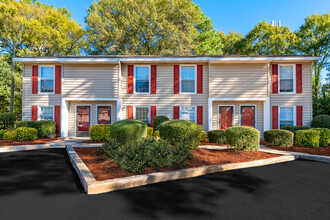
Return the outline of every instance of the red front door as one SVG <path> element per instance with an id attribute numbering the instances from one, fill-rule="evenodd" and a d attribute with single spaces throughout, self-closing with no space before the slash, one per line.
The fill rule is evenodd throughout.
<path id="1" fill-rule="evenodd" d="M 241 125 L 244 126 L 255 127 L 255 107 L 253 106 L 241 106 Z"/>
<path id="2" fill-rule="evenodd" d="M 85 131 L 89 131 L 90 123 L 90 106 L 78 106 L 77 109 L 77 130 L 78 132 Z"/>
<path id="3" fill-rule="evenodd" d="M 219 109 L 219 124 L 220 129 L 227 129 L 228 127 L 232 127 L 233 115 L 233 106 L 220 106 Z"/>

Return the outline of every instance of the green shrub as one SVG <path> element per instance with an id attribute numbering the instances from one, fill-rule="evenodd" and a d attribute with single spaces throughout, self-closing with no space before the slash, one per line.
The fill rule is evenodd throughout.
<path id="1" fill-rule="evenodd" d="M 190 143 L 188 142 L 184 142 L 180 141 L 182 142 L 177 143 L 175 147 L 172 150 L 172 163 L 176 164 L 180 164 L 184 163 L 193 158 L 193 156 L 190 150 L 189 151 Z"/>
<path id="2" fill-rule="evenodd" d="M 319 115 L 315 117 L 314 117 L 312 121 L 312 127 L 315 128 L 326 128 L 330 129 L 330 115 Z"/>
<path id="3" fill-rule="evenodd" d="M 97 125 L 92 125 L 90 128 L 90 137 L 91 141 L 106 141 L 110 139 L 110 124 L 95 124 Z"/>
<path id="4" fill-rule="evenodd" d="M 300 130 L 307 130 L 310 128 L 307 126 L 291 126 L 287 125 L 285 126 L 281 126 L 281 129 L 290 131 L 294 133 L 295 135 L 297 131 Z"/>
<path id="5" fill-rule="evenodd" d="M 20 127 L 16 129 L 16 140 L 23 141 L 29 140 L 33 140 L 37 139 L 37 133 L 38 133 L 37 129 L 34 128 Z"/>
<path id="6" fill-rule="evenodd" d="M 256 129 L 251 127 L 241 126 L 237 126 L 235 127 L 231 127 L 226 130 L 226 139 L 228 144 L 234 147 L 234 149 L 240 150 L 253 151 L 257 151 L 259 148 L 260 135 L 260 131 Z"/>
<path id="7" fill-rule="evenodd" d="M 16 123 L 16 127 L 26 127 L 33 128 L 37 129 L 38 133 L 38 137 L 42 138 L 46 138 L 48 135 L 55 134 L 56 132 L 56 125 L 55 121 L 21 121 Z"/>
<path id="8" fill-rule="evenodd" d="M 319 132 L 320 134 L 320 136 L 319 145 L 323 147 L 327 147 L 330 141 L 330 129 L 326 128 L 313 128 L 309 130 L 315 130 Z"/>
<path id="9" fill-rule="evenodd" d="M 7 130 L 5 134 L 3 135 L 3 139 L 8 140 L 15 140 L 16 138 L 16 130 Z"/>
<path id="10" fill-rule="evenodd" d="M 99 150 L 105 154 L 107 156 L 112 159 L 114 159 L 116 155 L 118 148 L 122 145 L 120 144 L 114 139 L 111 139 L 108 141 L 99 148 Z"/>
<path id="11" fill-rule="evenodd" d="M 16 119 L 16 115 L 13 113 L 0 113 L 0 130 L 1 128 L 3 129 L 7 129 L 14 128 L 15 126 Z"/>
<path id="12" fill-rule="evenodd" d="M 159 130 L 155 130 L 157 131 L 154 131 L 153 136 L 154 137 L 156 138 L 160 138 Z"/>
<path id="13" fill-rule="evenodd" d="M 0 130 L 0 139 L 2 139 L 4 135 L 7 131 L 8 130 Z"/>
<path id="14" fill-rule="evenodd" d="M 176 145 L 179 142 L 184 142 L 188 144 L 189 144 L 190 148 L 195 148 L 199 146 L 200 140 L 200 134 L 203 128 L 202 126 L 194 122 L 182 120 L 169 120 L 171 121 L 166 121 L 162 123 L 159 127 L 160 135 L 161 138 L 166 140 L 170 142 L 172 145 Z"/>
<path id="15" fill-rule="evenodd" d="M 151 139 L 153 135 L 153 128 L 152 127 L 148 127 L 147 136 L 150 140 Z"/>
<path id="16" fill-rule="evenodd" d="M 204 141 L 206 141 L 206 132 L 205 131 L 201 131 L 200 136 L 200 141 L 206 142 Z"/>
<path id="17" fill-rule="evenodd" d="M 126 143 L 130 142 L 135 141 L 141 138 L 146 138 L 147 136 L 148 127 L 147 124 L 141 121 L 132 119 L 125 119 L 127 120 L 123 120 L 115 122 L 110 128 L 110 137 L 115 139 L 119 142 L 122 143 Z"/>
<path id="18" fill-rule="evenodd" d="M 320 132 L 315 130 L 309 129 L 311 130 L 301 130 L 297 131 L 295 138 L 296 144 L 303 147 L 319 148 Z"/>
<path id="19" fill-rule="evenodd" d="M 170 119 L 166 116 L 157 116 L 155 117 L 154 117 L 152 121 L 154 130 L 157 131 L 155 130 L 159 130 L 159 126 L 162 122 L 167 121 Z"/>
<path id="20" fill-rule="evenodd" d="M 162 140 L 151 139 L 144 143 L 141 143 L 147 146 L 148 150 L 147 154 L 149 162 L 148 163 L 148 167 L 157 168 L 162 168 L 167 167 L 171 165 L 173 161 L 172 156 L 172 150 L 171 146 L 167 141 L 163 140 Z"/>
<path id="21" fill-rule="evenodd" d="M 225 131 L 227 130 L 222 130 L 218 129 L 216 130 L 212 130 L 208 132 L 209 142 L 212 143 L 222 144 L 226 144 L 226 135 Z"/>
<path id="22" fill-rule="evenodd" d="M 271 129 L 273 130 L 268 130 L 264 132 L 264 137 L 265 141 L 271 145 L 285 147 L 289 147 L 293 145 L 294 137 L 294 136 L 293 132 L 287 130 L 275 129 Z"/>

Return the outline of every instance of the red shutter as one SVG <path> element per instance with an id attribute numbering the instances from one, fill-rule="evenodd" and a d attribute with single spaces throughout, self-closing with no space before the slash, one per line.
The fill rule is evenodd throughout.
<path id="1" fill-rule="evenodd" d="M 156 84 L 157 74 L 157 66 L 155 65 L 151 65 L 151 94 L 156 94 L 157 82 Z"/>
<path id="2" fill-rule="evenodd" d="M 296 93 L 302 93 L 302 64 L 296 64 Z"/>
<path id="3" fill-rule="evenodd" d="M 60 106 L 55 106 L 54 113 L 54 117 L 56 124 L 56 133 L 59 134 L 60 134 L 60 120 L 61 122 L 60 118 L 61 120 L 60 111 Z"/>
<path id="4" fill-rule="evenodd" d="M 180 86 L 179 87 L 180 82 L 179 75 L 179 65 L 174 65 L 174 94 L 179 94 Z"/>
<path id="5" fill-rule="evenodd" d="M 133 94 L 133 65 L 128 65 L 128 70 L 127 85 L 127 93 L 129 94 Z"/>
<path id="6" fill-rule="evenodd" d="M 33 66 L 32 69 L 32 94 L 38 94 L 38 66 Z"/>
<path id="7" fill-rule="evenodd" d="M 273 64 L 272 67 L 272 93 L 277 94 L 278 92 L 278 64 Z"/>
<path id="8" fill-rule="evenodd" d="M 133 119 L 133 106 L 127 106 L 127 119 Z"/>
<path id="9" fill-rule="evenodd" d="M 296 106 L 296 125 L 298 126 L 302 126 L 303 124 L 303 106 Z"/>
<path id="10" fill-rule="evenodd" d="M 152 128 L 153 126 L 153 125 L 152 121 L 155 116 L 156 118 L 156 106 L 150 106 L 150 124 Z"/>
<path id="11" fill-rule="evenodd" d="M 272 128 L 274 129 L 278 129 L 278 106 L 272 106 Z"/>
<path id="12" fill-rule="evenodd" d="M 33 121 L 37 121 L 38 119 L 38 106 L 32 106 L 31 119 Z"/>
<path id="13" fill-rule="evenodd" d="M 179 106 L 174 106 L 173 109 L 173 120 L 179 119 L 180 117 L 180 111 Z"/>
<path id="14" fill-rule="evenodd" d="M 197 106 L 197 123 L 201 125 L 203 125 L 203 106 Z"/>
<path id="15" fill-rule="evenodd" d="M 202 94 L 203 92 L 203 65 L 197 65 L 197 93 Z"/>
<path id="16" fill-rule="evenodd" d="M 61 66 L 57 65 L 59 66 L 55 66 L 55 94 L 61 94 Z"/>

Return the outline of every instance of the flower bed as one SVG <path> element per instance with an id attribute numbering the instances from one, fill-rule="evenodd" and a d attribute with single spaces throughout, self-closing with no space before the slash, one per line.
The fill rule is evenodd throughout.
<path id="1" fill-rule="evenodd" d="M 181 169 L 201 167 L 203 166 L 223 164 L 243 162 L 272 158 L 280 156 L 281 155 L 272 154 L 261 152 L 252 152 L 228 150 L 215 151 L 203 149 L 194 149 L 190 151 L 192 151 L 194 158 L 186 163 L 178 165 L 173 165 L 169 167 L 161 169 L 155 169 L 149 168 L 141 173 L 143 174 L 154 173 L 156 172 L 178 170 Z M 124 177 L 133 176 L 134 174 L 129 173 L 121 169 L 119 165 L 114 163 L 113 160 L 103 155 L 98 148 L 82 148 L 76 147 L 75 150 L 81 159 L 86 165 L 93 175 L 97 181 L 101 181 L 106 180 Z"/>
<path id="2" fill-rule="evenodd" d="M 32 145 L 43 144 L 48 142 L 58 140 L 62 138 L 38 138 L 40 139 L 25 141 L 9 140 L 0 139 L 0 146 L 8 146 L 25 145 Z"/>

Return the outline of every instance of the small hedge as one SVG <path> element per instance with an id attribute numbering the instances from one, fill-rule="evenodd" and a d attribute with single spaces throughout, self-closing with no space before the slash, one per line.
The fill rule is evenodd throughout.
<path id="1" fill-rule="evenodd" d="M 215 129 L 217 130 L 212 130 L 208 132 L 209 142 L 212 143 L 222 144 L 226 144 L 226 130 Z"/>
<path id="2" fill-rule="evenodd" d="M 15 140 L 16 138 L 16 130 L 10 130 L 6 131 L 7 132 L 3 135 L 3 139 L 8 140 Z"/>
<path id="3" fill-rule="evenodd" d="M 273 129 L 272 130 L 268 130 L 264 132 L 264 137 L 265 141 L 271 145 L 275 146 L 288 147 L 293 146 L 294 136 L 293 132 L 287 130 L 283 130 Z"/>
<path id="4" fill-rule="evenodd" d="M 161 138 L 167 140 L 170 144 L 175 145 L 179 143 L 184 143 L 190 146 L 190 148 L 196 148 L 199 146 L 200 142 L 200 134 L 203 128 L 202 126 L 194 122 L 182 120 L 169 120 L 171 121 L 166 121 L 162 123 L 159 127 L 160 135 Z"/>
<path id="5" fill-rule="evenodd" d="M 300 130 L 307 130 L 310 128 L 307 126 L 281 126 L 281 129 L 290 131 L 294 133 L 295 135 L 297 131 Z"/>
<path id="6" fill-rule="evenodd" d="M 7 131 L 5 130 L 0 130 L 0 139 L 2 139 L 4 135 Z"/>
<path id="7" fill-rule="evenodd" d="M 312 121 L 312 127 L 315 128 L 326 128 L 330 129 L 330 115 L 319 115 L 315 117 L 314 117 Z"/>
<path id="8" fill-rule="evenodd" d="M 206 141 L 206 132 L 205 131 L 201 131 L 200 136 L 200 141 L 206 142 L 204 141 Z"/>
<path id="9" fill-rule="evenodd" d="M 330 141 L 330 129 L 324 128 L 313 128 L 309 130 L 315 130 L 319 132 L 320 134 L 320 136 L 319 145 L 323 147 L 327 147 Z"/>
<path id="10" fill-rule="evenodd" d="M 90 128 L 90 137 L 91 141 L 108 141 L 110 138 L 110 124 L 95 124 L 97 125 L 92 125 Z"/>
<path id="11" fill-rule="evenodd" d="M 260 135 L 260 131 L 256 129 L 251 127 L 241 126 L 237 126 L 235 127 L 231 127 L 226 130 L 226 135 L 227 143 L 230 145 L 234 147 L 234 149 L 240 150 L 253 151 L 257 151 L 259 148 Z"/>
<path id="12" fill-rule="evenodd" d="M 155 130 L 157 131 L 154 131 L 153 136 L 155 138 L 160 138 L 159 130 Z"/>
<path id="13" fill-rule="evenodd" d="M 157 116 L 155 117 L 154 117 L 152 121 L 154 130 L 157 131 L 155 130 L 159 130 L 159 126 L 162 122 L 167 121 L 170 119 L 166 116 Z"/>
<path id="14" fill-rule="evenodd" d="M 153 136 L 153 128 L 152 127 L 148 127 L 147 136 L 150 140 Z"/>
<path id="15" fill-rule="evenodd" d="M 56 130 L 56 123 L 53 121 L 21 121 L 16 123 L 16 127 L 26 127 L 33 128 L 37 129 L 38 133 L 38 137 L 42 138 L 46 138 L 48 135 L 55 134 Z"/>
<path id="16" fill-rule="evenodd" d="M 7 129 L 14 128 L 15 126 L 16 119 L 16 115 L 13 113 L 0 113 L 0 129 Z"/>
<path id="17" fill-rule="evenodd" d="M 37 129 L 33 128 L 21 127 L 16 129 L 16 134 L 15 139 L 19 141 L 21 141 L 34 140 L 38 138 L 37 133 L 38 135 L 38 133 Z"/>
<path id="18" fill-rule="evenodd" d="M 319 147 L 320 133 L 319 131 L 310 129 L 311 130 L 301 130 L 297 131 L 295 138 L 296 144 L 300 146 L 305 147 L 317 148 Z"/>
<path id="19" fill-rule="evenodd" d="M 146 138 L 147 136 L 148 128 L 147 124 L 141 121 L 132 119 L 125 119 L 127 120 L 123 120 L 115 122 L 110 128 L 110 137 L 115 139 L 120 143 L 127 143 L 135 141 L 141 138 Z"/>

